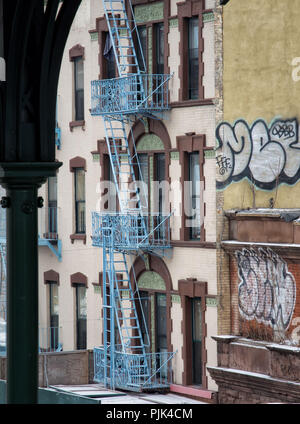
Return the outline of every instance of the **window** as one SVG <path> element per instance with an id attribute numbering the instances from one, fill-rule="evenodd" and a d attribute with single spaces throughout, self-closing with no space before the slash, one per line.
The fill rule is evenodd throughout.
<path id="1" fill-rule="evenodd" d="M 56 350 L 58 349 L 59 343 L 59 323 L 58 300 L 58 284 L 55 282 L 49 282 L 49 299 L 50 331 L 50 349 L 51 351 Z"/>
<path id="2" fill-rule="evenodd" d="M 167 331 L 167 299 L 165 291 L 165 283 L 161 276 L 155 272 L 149 271 L 145 271 L 138 280 L 138 286 L 144 286 L 139 292 L 141 302 L 137 301 L 137 308 L 140 326 L 143 340 L 147 347 L 147 351 L 162 353 L 168 352 Z M 157 291 L 150 288 L 154 280 L 161 290 Z"/>
<path id="3" fill-rule="evenodd" d="M 147 69 L 146 63 L 147 59 L 147 27 L 145 26 L 138 26 L 138 33 L 140 41 L 140 44 L 137 40 L 135 47 L 136 49 L 137 58 L 140 70 L 142 71 L 146 71 Z"/>
<path id="4" fill-rule="evenodd" d="M 104 173 L 103 171 L 104 176 L 103 180 L 105 183 L 105 187 L 102 196 L 105 196 L 105 199 L 107 199 L 104 203 L 102 207 L 104 211 L 111 212 L 116 212 L 118 209 L 118 205 L 117 192 L 115 187 L 114 178 L 113 172 L 109 155 L 107 154 L 103 154 L 103 161 Z"/>
<path id="5" fill-rule="evenodd" d="M 155 67 L 154 72 L 155 73 L 160 74 L 164 74 L 164 24 L 162 23 L 154 24 L 155 49 L 154 66 Z"/>
<path id="6" fill-rule="evenodd" d="M 191 301 L 192 326 L 192 360 L 193 380 L 193 384 L 200 385 L 202 384 L 202 311 L 201 298 L 192 298 Z"/>
<path id="7" fill-rule="evenodd" d="M 142 311 L 138 306 L 139 318 L 140 325 L 143 341 L 146 346 L 146 349 L 147 353 L 150 353 L 150 346 L 148 336 L 150 337 L 149 332 L 151 319 L 150 316 L 150 301 L 149 296 L 147 291 L 139 291 L 140 295 L 141 305 Z"/>
<path id="8" fill-rule="evenodd" d="M 160 216 L 163 214 L 165 205 L 164 204 L 164 199 L 163 186 L 157 186 L 165 180 L 165 153 L 152 153 L 154 154 L 148 153 L 138 153 L 138 157 L 140 166 L 140 174 L 138 171 L 138 180 L 142 181 L 146 184 L 145 188 L 149 190 L 145 193 L 148 199 L 148 211 L 144 212 L 152 212 Z M 141 195 L 142 204 L 144 204 L 143 199 L 144 194 L 141 189 Z M 157 184 L 153 185 L 152 184 L 154 180 Z"/>
<path id="9" fill-rule="evenodd" d="M 86 293 L 86 289 L 85 285 L 81 284 L 76 284 L 76 328 L 76 338 L 77 342 L 76 342 L 78 350 L 82 349 L 86 349 L 87 344 L 86 339 L 87 341 L 87 312 Z"/>
<path id="10" fill-rule="evenodd" d="M 177 148 L 179 152 L 179 158 L 181 167 L 182 193 L 182 211 L 180 235 L 180 239 L 181 245 L 192 246 L 196 246 L 205 242 L 205 230 L 204 226 L 205 212 L 205 204 L 203 200 L 205 187 L 204 164 L 204 151 L 212 149 L 206 147 L 205 135 L 198 135 L 194 133 L 187 133 L 186 135 L 177 137 Z M 181 242 L 189 242 L 186 244 Z"/>
<path id="11" fill-rule="evenodd" d="M 103 63 L 104 70 L 103 71 L 103 79 L 109 79 L 116 78 L 117 74 L 116 69 L 116 65 L 114 53 L 109 32 L 103 32 L 103 35 L 105 39 L 104 46 L 103 55 L 105 59 Z"/>
<path id="12" fill-rule="evenodd" d="M 204 97 L 204 88 L 203 84 L 204 68 L 203 58 L 204 40 L 202 31 L 203 27 L 203 12 L 205 9 L 205 0 L 185 0 L 187 1 L 177 3 L 178 23 L 180 34 L 180 41 L 179 52 L 180 56 L 179 77 L 180 81 L 179 102 L 191 101 L 195 104 L 202 104 Z"/>
<path id="13" fill-rule="evenodd" d="M 155 298 L 156 306 L 155 304 L 156 336 L 156 352 L 167 352 L 167 327 L 166 322 L 167 324 L 166 315 L 166 294 L 156 293 Z"/>
<path id="14" fill-rule="evenodd" d="M 75 230 L 76 234 L 83 234 L 86 232 L 85 219 L 85 172 L 83 168 L 75 168 L 74 172 L 75 188 Z"/>
<path id="15" fill-rule="evenodd" d="M 193 278 L 189 278 L 185 280 L 179 280 L 178 285 L 179 293 L 181 297 L 181 302 L 183 309 L 183 320 L 182 324 L 183 336 L 183 347 L 182 351 L 183 363 L 183 385 L 198 385 L 206 389 L 207 385 L 206 368 L 207 354 L 205 346 L 205 340 L 207 336 L 207 329 L 205 321 L 205 317 L 207 289 L 207 282 L 201 281 Z"/>
<path id="16" fill-rule="evenodd" d="M 84 119 L 84 72 L 83 57 L 79 56 L 81 57 L 76 57 L 73 59 L 74 65 L 74 96 L 75 116 L 75 121 L 83 121 Z"/>
<path id="17" fill-rule="evenodd" d="M 57 233 L 57 178 L 56 176 L 54 177 L 49 177 L 48 182 L 48 229 L 49 233 Z"/>
<path id="18" fill-rule="evenodd" d="M 190 222 L 190 227 L 189 238 L 192 240 L 200 240 L 201 231 L 200 218 L 200 173 L 199 152 L 193 152 L 188 154 L 189 174 L 189 214 L 188 218 Z"/>
<path id="19" fill-rule="evenodd" d="M 187 28 L 188 34 L 188 70 L 187 74 L 188 78 L 188 99 L 197 99 L 199 94 L 199 21 L 198 17 L 188 18 Z"/>

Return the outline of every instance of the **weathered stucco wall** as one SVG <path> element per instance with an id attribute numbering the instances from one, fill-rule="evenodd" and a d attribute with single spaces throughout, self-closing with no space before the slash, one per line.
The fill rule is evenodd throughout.
<path id="1" fill-rule="evenodd" d="M 235 151 L 234 155 L 229 154 L 228 150 L 219 150 L 219 154 L 224 154 L 219 169 L 219 180 L 225 183 L 224 208 L 245 208 L 255 206 L 269 207 L 271 197 L 275 203 L 275 207 L 297 207 L 300 190 L 299 178 L 300 156 L 298 137 L 300 81 L 298 81 L 297 59 L 300 55 L 299 45 L 300 31 L 300 6 L 298 0 L 287 0 L 284 4 L 279 0 L 254 0 L 250 2 L 235 0 L 231 0 L 224 8 L 224 119 L 232 128 L 237 120 L 243 120 L 235 130 L 227 126 L 220 129 L 220 139 L 226 146 L 228 140 Z M 272 123 L 278 119 L 289 122 L 279 122 L 271 129 Z M 241 136 L 245 137 L 244 143 Z"/>

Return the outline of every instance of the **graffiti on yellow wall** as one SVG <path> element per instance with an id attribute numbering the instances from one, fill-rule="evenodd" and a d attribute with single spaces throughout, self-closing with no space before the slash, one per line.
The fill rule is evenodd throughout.
<path id="1" fill-rule="evenodd" d="M 262 119 L 256 120 L 250 127 L 245 120 L 238 120 L 233 126 L 226 122 L 221 123 L 216 130 L 216 136 L 218 144 L 216 150 L 217 172 L 217 188 L 220 189 L 226 188 L 229 184 L 248 178 L 256 187 L 267 190 L 272 190 L 277 186 L 283 183 L 290 184 L 295 184 L 300 178 L 300 143 L 298 139 L 299 126 L 297 118 L 286 120 L 277 119 L 268 127 L 267 123 Z"/>

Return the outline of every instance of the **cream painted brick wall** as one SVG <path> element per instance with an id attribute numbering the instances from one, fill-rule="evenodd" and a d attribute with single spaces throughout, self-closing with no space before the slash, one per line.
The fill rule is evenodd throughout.
<path id="1" fill-rule="evenodd" d="M 170 12 L 171 16 L 176 16 L 177 14 L 177 3 L 181 2 L 177 0 L 170 0 L 170 7 L 171 11 Z"/>
<path id="2" fill-rule="evenodd" d="M 206 143 L 207 147 L 215 147 L 215 110 L 214 106 L 203 106 L 201 107 L 190 107 L 192 108 L 185 107 L 173 109 L 169 115 L 169 119 L 165 120 L 164 123 L 168 131 L 171 140 L 172 148 L 176 148 L 176 136 L 183 135 L 188 132 L 194 132 L 197 134 L 206 134 Z"/>
<path id="3" fill-rule="evenodd" d="M 207 333 L 208 335 L 206 339 L 207 361 L 207 366 L 217 366 L 217 349 L 216 342 L 210 337 L 217 334 L 218 321 L 217 323 L 217 307 L 212 307 L 208 306 L 205 313 L 205 318 L 207 325 Z M 210 376 L 209 372 L 207 372 L 208 382 L 208 387 L 212 390 L 219 390 L 214 380 Z"/>
<path id="4" fill-rule="evenodd" d="M 170 74 L 174 74 L 173 78 L 169 81 L 170 97 L 170 101 L 173 102 L 178 101 L 178 96 L 180 85 L 178 73 L 180 61 L 179 60 L 179 47 L 180 35 L 178 27 L 170 27 L 169 33 L 169 37 L 168 42 L 169 40 L 170 55 L 168 60 L 168 64 L 170 68 Z"/>
<path id="5" fill-rule="evenodd" d="M 214 249 L 203 249 L 183 247 L 175 247 L 173 250 L 173 255 L 171 259 L 164 259 L 172 278 L 173 289 L 178 291 L 178 280 L 189 278 L 196 278 L 201 281 L 208 281 L 208 294 L 217 295 L 216 274 L 216 267 L 215 263 L 216 259 L 216 253 Z"/>
<path id="6" fill-rule="evenodd" d="M 173 350 L 177 352 L 172 362 L 174 375 L 174 383 L 180 384 L 182 380 L 183 365 L 182 356 L 183 336 L 181 328 L 182 314 L 182 306 L 178 303 L 172 303 L 171 314 L 171 318 L 173 322 L 173 330 L 171 336 L 171 342 L 173 346 Z"/>
<path id="7" fill-rule="evenodd" d="M 214 9 L 216 5 L 216 1 L 220 1 L 218 0 L 206 0 L 205 3 L 205 8 L 208 9 Z"/>
<path id="8" fill-rule="evenodd" d="M 204 44 L 203 58 L 204 64 L 204 74 L 203 78 L 204 92 L 204 98 L 215 98 L 215 61 L 214 54 L 211 53 L 214 51 L 214 21 L 208 22 L 204 24 L 203 32 Z"/>

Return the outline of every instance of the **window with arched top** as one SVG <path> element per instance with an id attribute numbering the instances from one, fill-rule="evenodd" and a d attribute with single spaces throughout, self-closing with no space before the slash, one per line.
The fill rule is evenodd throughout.
<path id="1" fill-rule="evenodd" d="M 144 341 L 147 346 L 148 352 L 171 352 L 173 348 L 171 342 L 171 332 L 172 328 L 171 313 L 171 301 L 172 283 L 170 274 L 166 265 L 162 259 L 151 255 L 148 255 L 143 259 L 139 256 L 135 261 L 130 272 L 131 280 L 133 285 L 137 282 L 140 299 L 136 298 L 136 305 L 141 329 Z M 135 274 L 136 280 L 134 279 Z"/>

